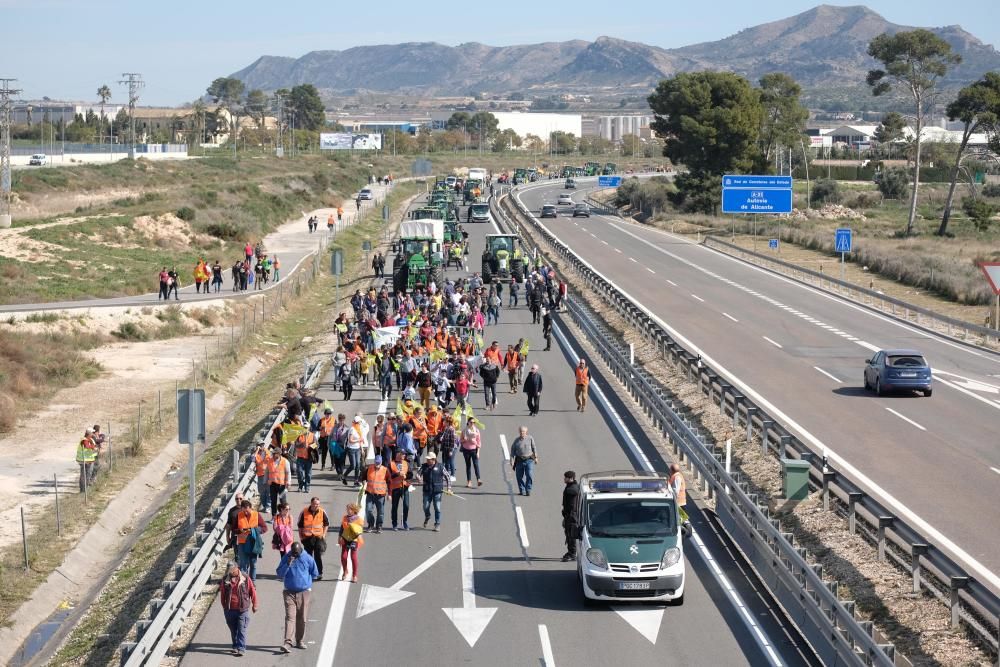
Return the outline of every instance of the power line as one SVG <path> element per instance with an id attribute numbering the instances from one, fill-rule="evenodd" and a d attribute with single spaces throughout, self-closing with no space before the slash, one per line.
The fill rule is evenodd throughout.
<path id="1" fill-rule="evenodd" d="M 135 159 L 135 121 L 134 112 L 136 103 L 139 98 L 139 91 L 145 84 L 140 73 L 133 73 L 130 72 L 121 74 L 124 78 L 118 81 L 119 85 L 128 85 L 128 99 L 130 126 L 130 136 L 129 159 Z"/>
<path id="2" fill-rule="evenodd" d="M 15 89 L 10 86 L 18 79 L 10 78 L 0 78 L 0 227 L 11 227 L 11 210 L 12 186 L 10 159 L 11 98 L 21 93 L 21 89 Z"/>

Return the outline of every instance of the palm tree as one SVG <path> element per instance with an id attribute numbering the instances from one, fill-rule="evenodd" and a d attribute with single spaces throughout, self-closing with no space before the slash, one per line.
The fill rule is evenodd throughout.
<path id="1" fill-rule="evenodd" d="M 99 138 L 99 143 L 103 143 L 103 131 L 105 120 L 105 115 L 104 111 L 106 103 L 111 97 L 111 92 L 109 87 L 105 84 L 98 88 L 97 94 L 100 99 L 100 111 L 99 126 L 100 130 L 98 134 Z"/>

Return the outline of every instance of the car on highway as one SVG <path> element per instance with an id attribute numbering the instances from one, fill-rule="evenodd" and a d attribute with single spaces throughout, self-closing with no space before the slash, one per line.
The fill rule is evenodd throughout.
<path id="1" fill-rule="evenodd" d="M 585 203 L 577 203 L 574 208 L 573 213 L 573 217 L 590 217 L 590 211 L 589 206 Z"/>
<path id="2" fill-rule="evenodd" d="M 864 372 L 864 388 L 872 390 L 878 395 L 897 390 L 920 391 L 926 397 L 932 396 L 932 371 L 924 356 L 918 351 L 910 349 L 888 349 L 879 351 L 871 358 L 867 360 Z"/>
<path id="3" fill-rule="evenodd" d="M 454 188 L 459 179 L 455 176 L 448 176 L 445 180 L 445 184 L 450 188 Z"/>
<path id="4" fill-rule="evenodd" d="M 553 218 L 557 218 L 557 207 L 552 204 L 543 204 L 540 217 L 545 218 L 549 217 Z"/>
<path id="5" fill-rule="evenodd" d="M 43 154 L 35 154 L 30 157 L 29 162 L 29 166 L 43 166 L 47 165 L 48 161 L 47 155 Z"/>
<path id="6" fill-rule="evenodd" d="M 367 188 L 365 188 L 359 191 L 358 198 L 360 200 L 373 200 L 374 196 L 372 190 Z"/>
<path id="7" fill-rule="evenodd" d="M 565 193 L 559 195 L 557 201 L 557 205 L 573 205 L 573 200 L 570 194 Z"/>
<path id="8" fill-rule="evenodd" d="M 490 220 L 490 209 L 488 203 L 480 203 L 478 202 L 471 205 L 469 211 L 469 219 L 471 222 L 482 223 L 488 223 Z"/>
<path id="9" fill-rule="evenodd" d="M 564 185 L 564 189 L 575 189 L 576 187 L 576 181 L 572 178 L 567 178 Z"/>
<path id="10" fill-rule="evenodd" d="M 580 479 L 580 493 L 577 500 L 579 523 L 574 532 L 577 541 L 577 570 L 585 602 L 590 603 L 596 600 L 617 601 L 621 600 L 683 603 L 685 584 L 685 562 L 683 556 L 683 526 L 673 492 L 665 474 L 634 471 L 614 471 L 584 474 Z"/>

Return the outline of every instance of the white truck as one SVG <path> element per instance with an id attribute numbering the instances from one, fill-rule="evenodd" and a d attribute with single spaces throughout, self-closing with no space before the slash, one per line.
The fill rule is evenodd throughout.
<path id="1" fill-rule="evenodd" d="M 479 180 L 485 183 L 487 179 L 488 171 L 484 168 L 469 168 L 468 173 L 468 180 Z"/>

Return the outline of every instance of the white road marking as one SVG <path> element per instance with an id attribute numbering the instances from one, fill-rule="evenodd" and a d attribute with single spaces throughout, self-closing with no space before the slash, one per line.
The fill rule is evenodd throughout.
<path id="1" fill-rule="evenodd" d="M 762 338 L 774 346 L 780 349 L 783 349 L 783 346 L 775 341 L 766 336 L 762 336 Z"/>
<path id="2" fill-rule="evenodd" d="M 1000 406 L 995 406 L 986 398 L 977 394 L 975 394 L 957 384 L 939 377 L 935 378 L 935 380 L 940 383 L 957 390 L 991 407 L 1000 407 Z M 932 372 L 936 373 L 938 372 L 934 371 Z"/>
<path id="3" fill-rule="evenodd" d="M 855 340 L 854 342 L 859 345 L 874 352 L 878 352 L 882 349 L 865 341 L 861 340 Z"/>
<path id="4" fill-rule="evenodd" d="M 916 422 L 912 420 L 893 409 L 888 407 L 885 407 L 886 410 L 912 425 L 922 431 L 926 431 L 927 429 Z"/>
<path id="5" fill-rule="evenodd" d="M 471 523 L 463 520 L 460 524 L 461 568 L 463 606 L 459 608 L 441 608 L 453 623 L 470 647 L 474 647 L 476 643 L 496 612 L 497 607 L 485 608 L 476 608 L 476 601 L 474 567 L 474 556 L 472 552 Z"/>
<path id="6" fill-rule="evenodd" d="M 725 312 L 721 313 L 727 318 L 733 321 L 738 323 L 740 321 L 739 320 Z"/>
<path id="7" fill-rule="evenodd" d="M 515 506 L 515 511 L 518 529 L 519 539 L 522 547 L 526 549 L 530 545 L 527 533 L 526 525 L 521 506 Z"/>
<path id="8" fill-rule="evenodd" d="M 998 474 L 1000 474 L 1000 469 L 991 466 L 990 469 L 994 472 Z"/>
<path id="9" fill-rule="evenodd" d="M 602 239 L 601 242 L 605 245 L 609 245 L 607 241 Z"/>
<path id="10" fill-rule="evenodd" d="M 317 667 L 326 667 L 333 664 L 338 644 L 351 584 L 346 581 L 337 581 L 317 661 Z"/>
<path id="11" fill-rule="evenodd" d="M 671 285 L 676 287 L 677 285 L 677 283 L 676 283 L 671 280 L 667 279 L 667 282 Z"/>
<path id="12" fill-rule="evenodd" d="M 617 252 L 620 254 L 622 253 L 621 249 L 620 249 L 616 247 L 615 250 Z"/>
<path id="13" fill-rule="evenodd" d="M 590 233 L 591 236 L 596 239 L 597 238 L 595 234 L 594 233 Z M 584 231 L 586 231 L 585 229 Z"/>
<path id="14" fill-rule="evenodd" d="M 955 384 L 959 385 L 971 390 L 994 394 L 1000 393 L 1000 387 L 987 383 L 975 380 L 953 373 L 937 369 L 933 369 L 934 375 L 946 375 L 952 377 L 959 378 L 959 381 L 955 381 Z"/>
<path id="15" fill-rule="evenodd" d="M 543 662 L 543 667 L 555 667 L 555 662 L 547 627 L 545 624 L 539 624 L 538 627 L 539 636 L 542 648 Z"/>
<path id="16" fill-rule="evenodd" d="M 611 608 L 624 620 L 651 643 L 655 644 L 659 633 L 665 608 L 661 606 L 632 606 L 626 607 L 612 606 Z"/>
<path id="17" fill-rule="evenodd" d="M 583 227 L 581 227 L 581 230 L 585 232 L 589 231 L 586 229 L 588 228 Z"/>
<path id="18" fill-rule="evenodd" d="M 698 355 L 734 385 L 738 387 L 758 405 L 798 434 L 818 451 L 826 451 L 829 458 L 857 483 L 886 503 L 887 507 L 906 519 L 909 523 L 965 564 L 986 582 L 996 588 L 1000 588 L 1000 577 L 914 512 L 805 428 L 717 361 L 625 291 L 618 287 L 624 296 L 640 306 L 644 312 L 690 352 Z M 797 287 L 918 335 L 925 334 L 892 318 L 875 314 L 864 308 L 846 301 L 834 295 L 801 284 L 782 276 L 777 276 L 758 267 L 739 262 L 743 265 Z M 686 261 L 633 234 L 609 221 L 609 225 L 681 261 Z M 992 358 L 939 338 L 931 339 L 981 358 Z M 671 238 L 698 247 L 705 248 L 677 235 L 663 233 Z M 735 258 L 706 248 L 715 255 L 737 263 Z M 585 265 L 607 281 L 605 276 L 584 260 Z"/>
<path id="19" fill-rule="evenodd" d="M 635 263 L 637 263 L 637 260 L 632 257 L 627 258 L 632 262 Z"/>
<path id="20" fill-rule="evenodd" d="M 700 302 L 704 302 L 705 300 L 702 298 L 692 293 L 691 295 L 692 297 Z"/>
<path id="21" fill-rule="evenodd" d="M 652 273 L 650 274 L 655 274 L 655 270 L 651 269 L 653 268 L 646 267 L 648 272 Z"/>
<path id="22" fill-rule="evenodd" d="M 359 618 L 414 595 L 414 593 L 402 590 L 402 589 L 449 553 L 460 545 L 461 537 L 458 537 L 428 558 L 394 584 L 387 588 L 363 583 L 355 618 Z"/>
<path id="23" fill-rule="evenodd" d="M 507 440 L 505 434 L 499 434 L 500 446 L 503 452 L 504 460 L 508 462 L 510 461 L 510 457 Z"/>
<path id="24" fill-rule="evenodd" d="M 838 383 L 842 383 L 842 381 L 836 377 L 824 370 L 816 366 L 812 367 L 822 374 L 828 377 Z"/>

